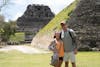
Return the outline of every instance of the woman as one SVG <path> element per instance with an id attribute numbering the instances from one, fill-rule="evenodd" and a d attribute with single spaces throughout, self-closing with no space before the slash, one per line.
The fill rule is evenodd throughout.
<path id="1" fill-rule="evenodd" d="M 61 39 L 60 38 L 60 33 L 55 33 L 55 37 L 54 35 L 55 41 L 54 40 L 55 45 L 55 49 L 50 49 L 54 52 L 52 53 L 57 53 L 59 58 L 58 61 L 54 67 L 61 67 L 63 61 L 64 51 L 63 43 Z"/>

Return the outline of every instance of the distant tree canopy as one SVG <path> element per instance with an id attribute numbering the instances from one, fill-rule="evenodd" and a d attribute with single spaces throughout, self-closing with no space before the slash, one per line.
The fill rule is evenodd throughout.
<path id="1" fill-rule="evenodd" d="M 10 36 L 15 34 L 16 30 L 16 22 L 14 21 L 5 22 L 3 16 L 0 16 L 0 21 L 1 19 L 0 24 L 0 40 L 4 42 L 10 41 L 9 40 Z"/>
<path id="2" fill-rule="evenodd" d="M 5 22 L 5 19 L 3 15 L 1 15 L 1 11 L 3 7 L 4 9 L 4 7 L 9 5 L 10 3 L 11 5 L 10 1 L 12 0 L 0 0 L 0 42 L 5 42 L 9 41 L 9 39 L 11 35 L 15 35 L 16 29 L 16 21 L 13 21 Z"/>

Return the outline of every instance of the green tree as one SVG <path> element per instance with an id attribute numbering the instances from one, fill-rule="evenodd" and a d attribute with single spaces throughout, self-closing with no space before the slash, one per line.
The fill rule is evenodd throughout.
<path id="1" fill-rule="evenodd" d="M 1 37 L 3 42 L 5 42 L 9 41 L 9 39 L 11 35 L 15 35 L 16 29 L 16 27 L 14 22 L 8 22 L 10 23 L 5 22 L 2 28 L 3 32 L 1 32 Z"/>
<path id="2" fill-rule="evenodd" d="M 4 16 L 0 15 L 0 43 L 2 39 L 1 36 L 1 35 L 3 31 L 2 27 L 3 27 L 4 20 Z"/>
<path id="3" fill-rule="evenodd" d="M 7 42 L 12 34 L 13 36 L 16 31 L 16 27 L 15 24 L 17 24 L 12 21 L 7 22 L 9 23 L 5 22 L 4 17 L 5 16 L 1 15 L 2 8 L 4 8 L 4 7 L 9 5 L 10 3 L 11 5 L 10 1 L 12 0 L 0 0 L 0 42 L 3 42 L 1 41 Z"/>

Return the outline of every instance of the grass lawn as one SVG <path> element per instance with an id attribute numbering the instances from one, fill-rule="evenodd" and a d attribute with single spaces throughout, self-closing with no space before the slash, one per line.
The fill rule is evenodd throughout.
<path id="1" fill-rule="evenodd" d="M 17 51 L 12 51 L 8 52 L 0 52 L 0 67 L 53 67 L 49 65 L 50 59 L 51 54 L 30 54 L 32 55 L 28 54 L 24 54 Z M 77 67 L 100 67 L 100 52 L 79 52 L 76 57 L 77 57 Z M 63 65 L 62 67 L 64 67 Z"/>
<path id="2" fill-rule="evenodd" d="M 10 41 L 19 42 L 20 41 L 24 41 L 25 38 L 23 37 L 25 37 L 23 32 L 19 32 L 14 34 L 16 35 L 14 37 L 13 34 L 10 38 Z"/>

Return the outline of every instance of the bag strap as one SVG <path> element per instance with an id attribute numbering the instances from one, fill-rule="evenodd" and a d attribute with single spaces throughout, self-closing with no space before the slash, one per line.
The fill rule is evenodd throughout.
<path id="1" fill-rule="evenodd" d="M 69 34 L 73 41 L 73 38 L 71 32 L 69 30 Z"/>
<path id="2" fill-rule="evenodd" d="M 75 43 L 77 49 L 77 43 L 75 39 L 74 37 L 73 39 L 73 37 L 70 31 L 69 30 L 69 34 L 72 39 L 72 43 L 74 43 Z M 75 44 L 73 44 L 71 44 L 73 45 Z"/>
<path id="3" fill-rule="evenodd" d="M 69 30 L 69 34 L 72 40 L 72 43 L 76 42 L 75 41 L 70 31 Z M 73 43 L 72 45 L 74 45 Z"/>

